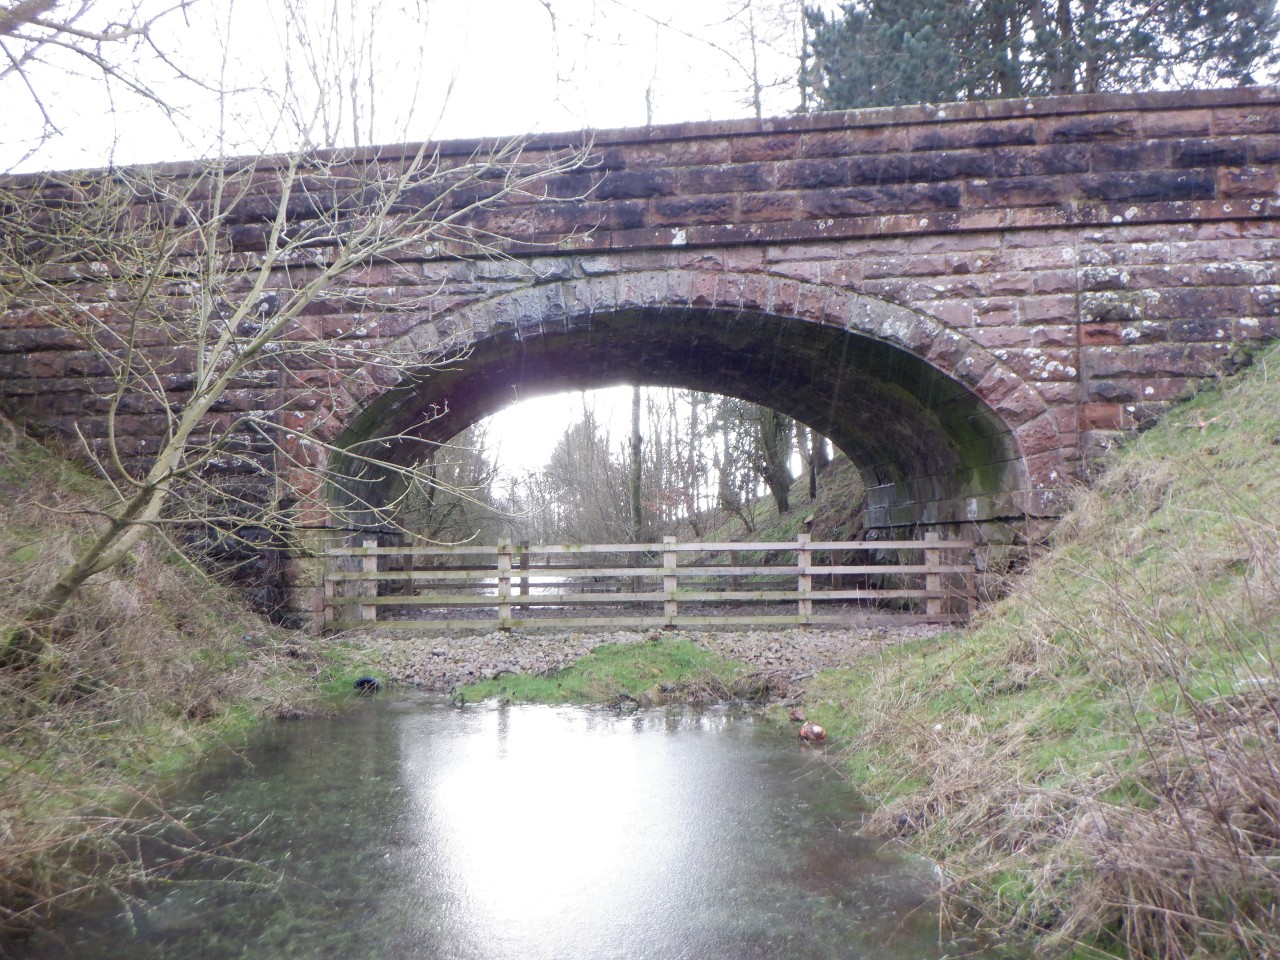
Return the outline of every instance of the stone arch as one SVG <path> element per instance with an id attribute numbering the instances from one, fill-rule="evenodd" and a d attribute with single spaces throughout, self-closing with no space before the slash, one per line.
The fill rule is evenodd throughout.
<path id="1" fill-rule="evenodd" d="M 860 467 L 869 489 L 870 524 L 876 527 L 933 526 L 979 522 L 1016 523 L 1029 516 L 1053 515 L 1062 441 L 1042 396 L 982 346 L 924 313 L 842 287 L 769 274 L 681 269 L 614 273 L 536 283 L 451 309 L 421 322 L 392 346 L 399 355 L 429 359 L 466 349 L 465 359 L 392 386 L 366 403 L 339 440 L 340 448 L 379 436 L 407 433 L 419 440 L 441 442 L 512 402 L 540 394 L 635 381 L 729 394 L 776 408 L 826 435 Z M 360 482 L 359 495 L 376 503 L 385 477 L 372 472 Z M 406 442 L 390 459 L 413 456 L 414 445 Z M 333 469 L 351 469 L 338 455 Z M 441 414 L 422 424 L 426 410 Z"/>

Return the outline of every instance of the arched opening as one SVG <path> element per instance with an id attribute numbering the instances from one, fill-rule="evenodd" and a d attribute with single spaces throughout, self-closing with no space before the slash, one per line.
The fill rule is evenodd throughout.
<path id="1" fill-rule="evenodd" d="M 378 456 L 391 463 L 409 464 L 422 456 L 423 443 L 444 443 L 464 429 L 514 401 L 549 393 L 635 382 L 725 394 L 775 409 L 829 438 L 861 471 L 868 494 L 868 526 L 890 535 L 895 528 L 938 528 L 969 524 L 1015 527 L 1026 513 L 1027 475 L 1017 436 L 996 411 L 971 388 L 902 346 L 859 330 L 761 311 L 690 305 L 638 306 L 562 314 L 553 321 L 533 316 L 476 330 L 463 359 L 405 380 L 370 403 L 351 423 L 338 445 L 354 451 L 378 441 Z M 332 474 L 352 478 L 333 486 L 334 507 L 357 523 L 371 520 L 355 503 L 385 504 L 395 493 L 393 472 L 338 455 L 331 465 Z"/>

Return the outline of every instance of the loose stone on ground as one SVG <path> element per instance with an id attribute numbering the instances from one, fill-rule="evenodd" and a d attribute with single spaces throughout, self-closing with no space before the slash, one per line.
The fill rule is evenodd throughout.
<path id="1" fill-rule="evenodd" d="M 939 633 L 939 627 L 911 627 L 907 628 L 867 628 L 838 630 L 788 629 L 725 631 L 680 631 L 667 634 L 652 630 L 628 630 L 600 633 L 546 631 L 474 633 L 449 636 L 352 633 L 343 637 L 364 651 L 368 668 L 384 671 L 389 679 L 431 690 L 448 691 L 454 687 L 508 673 L 544 674 L 567 666 L 600 645 L 642 642 L 656 636 L 682 636 L 706 650 L 765 669 L 782 671 L 794 679 L 821 670 L 851 666 L 870 653 L 907 640 Z"/>

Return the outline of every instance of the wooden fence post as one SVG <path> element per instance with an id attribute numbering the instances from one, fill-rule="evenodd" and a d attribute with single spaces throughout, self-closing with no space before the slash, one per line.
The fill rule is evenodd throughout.
<path id="1" fill-rule="evenodd" d="M 529 540 L 520 541 L 519 548 L 518 566 L 521 572 L 519 587 L 519 596 L 528 597 L 530 593 L 530 580 L 528 574 L 530 564 L 529 553 Z M 528 604 L 521 604 L 516 608 L 523 613 L 529 609 Z"/>
<path id="2" fill-rule="evenodd" d="M 323 571 L 324 575 L 323 586 L 323 600 L 322 627 L 327 628 L 337 619 L 336 610 L 333 600 L 336 595 L 336 582 L 332 575 L 331 567 L 335 558 L 326 556 Z"/>
<path id="3" fill-rule="evenodd" d="M 801 618 L 802 625 L 808 625 L 812 616 L 812 576 L 810 572 L 811 566 L 810 535 L 806 533 L 797 535 L 797 589 L 800 595 L 798 603 L 798 613 Z"/>
<path id="4" fill-rule="evenodd" d="M 371 575 L 362 584 L 362 594 L 377 597 L 377 591 L 378 555 L 365 555 L 362 559 L 362 572 L 367 575 Z M 377 621 L 377 606 L 373 604 L 361 604 L 361 621 Z M 366 539 L 362 541 L 362 546 L 367 549 L 377 548 L 379 542 L 375 539 Z"/>
<path id="5" fill-rule="evenodd" d="M 498 580 L 497 589 L 499 630 L 510 630 L 511 610 L 510 598 L 511 592 L 512 550 L 510 540 L 500 540 L 497 546 L 497 570 Z"/>
<path id="6" fill-rule="evenodd" d="M 663 553 L 663 580 L 665 629 L 675 629 L 675 621 L 678 614 L 678 602 L 675 596 L 678 584 L 678 578 L 676 572 L 678 552 L 667 548 Z M 663 536 L 663 544 L 675 544 L 677 539 L 673 536 Z"/>
<path id="7" fill-rule="evenodd" d="M 942 582 L 941 574 L 936 572 L 926 572 L 925 587 L 927 592 L 926 603 L 926 614 L 932 617 L 941 615 L 943 611 Z M 925 548 L 925 564 L 927 568 L 936 568 L 941 566 L 942 550 L 934 548 Z M 940 535 L 935 531 L 926 533 L 925 540 L 929 542 L 940 542 Z"/>

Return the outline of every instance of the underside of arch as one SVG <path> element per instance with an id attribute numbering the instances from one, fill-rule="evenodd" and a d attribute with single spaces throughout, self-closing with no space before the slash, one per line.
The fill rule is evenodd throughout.
<path id="1" fill-rule="evenodd" d="M 859 466 L 868 487 L 868 523 L 873 527 L 955 524 L 969 521 L 1016 520 L 1027 510 L 1027 474 L 1015 433 L 973 390 L 903 347 L 858 330 L 760 311 L 687 305 L 641 306 L 563 314 L 553 319 L 528 317 L 498 324 L 474 337 L 465 356 L 440 369 L 427 369 L 380 396 L 352 422 L 339 444 L 353 450 L 384 437 L 402 437 L 377 452 L 392 462 L 408 464 L 423 457 L 425 443 L 445 443 L 460 431 L 512 403 L 547 393 L 631 383 L 679 387 L 734 396 L 776 409 L 824 434 Z M 339 455 L 333 463 L 334 474 L 357 478 L 334 486 L 339 509 L 357 502 L 382 504 L 393 488 L 388 472 Z M 547 436 L 548 449 L 559 437 Z"/>

